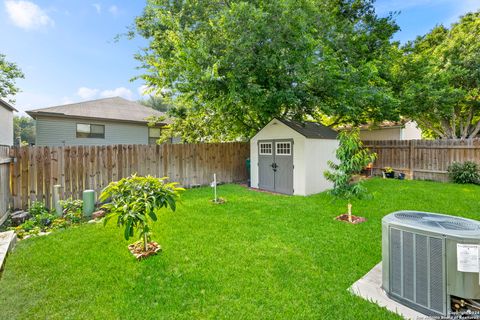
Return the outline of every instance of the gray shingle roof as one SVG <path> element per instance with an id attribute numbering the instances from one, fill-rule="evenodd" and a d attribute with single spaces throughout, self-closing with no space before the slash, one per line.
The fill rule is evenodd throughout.
<path id="1" fill-rule="evenodd" d="M 5 101 L 1 99 L 0 100 L 0 106 L 4 107 L 5 108 L 10 111 L 18 112 L 19 111 L 12 106 L 12 105 Z"/>
<path id="2" fill-rule="evenodd" d="M 100 120 L 105 120 L 129 122 L 136 122 L 147 123 L 148 121 L 144 119 L 150 116 L 165 116 L 164 113 L 142 105 L 142 104 L 124 99 L 120 97 L 114 97 L 112 98 L 108 98 L 82 102 L 51 107 L 26 111 L 29 115 L 36 119 L 39 116 L 50 116 L 72 118 L 84 118 Z M 163 123 L 169 123 L 168 119 Z"/>
<path id="3" fill-rule="evenodd" d="M 337 132 L 330 128 L 321 124 L 314 122 L 301 122 L 293 120 L 281 119 L 276 119 L 283 123 L 292 129 L 296 131 L 304 136 L 308 138 L 315 139 L 337 139 Z"/>

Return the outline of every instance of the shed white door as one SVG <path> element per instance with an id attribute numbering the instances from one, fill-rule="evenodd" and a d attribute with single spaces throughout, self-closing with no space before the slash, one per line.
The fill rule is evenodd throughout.
<path id="1" fill-rule="evenodd" d="M 259 141 L 258 150 L 259 188 L 271 191 L 287 194 L 293 194 L 293 142 L 290 140 L 269 140 L 267 141 Z"/>

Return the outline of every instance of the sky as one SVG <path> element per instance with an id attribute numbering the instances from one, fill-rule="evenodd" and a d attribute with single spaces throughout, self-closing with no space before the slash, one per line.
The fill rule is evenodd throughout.
<path id="1" fill-rule="evenodd" d="M 142 99 L 143 85 L 142 80 L 130 81 L 142 72 L 137 69 L 139 62 L 134 59 L 134 54 L 147 44 L 146 40 L 140 38 L 129 40 L 125 38 L 115 41 L 116 35 L 125 33 L 136 17 L 142 13 L 146 1 L 138 0 L 92 0 L 0 0 L 0 53 L 5 54 L 8 61 L 15 62 L 25 74 L 25 79 L 16 81 L 22 91 L 16 97 L 15 107 L 21 111 L 39 108 L 106 97 L 119 96 L 132 100 Z M 427 32 L 439 24 L 449 25 L 466 12 L 480 10 L 480 0 L 377 0 L 375 7 L 380 17 L 394 11 L 398 12 L 396 20 L 401 29 L 393 38 L 403 43 Z"/>

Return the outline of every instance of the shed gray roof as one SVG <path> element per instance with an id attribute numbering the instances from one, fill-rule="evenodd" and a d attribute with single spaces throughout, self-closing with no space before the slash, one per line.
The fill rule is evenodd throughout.
<path id="1" fill-rule="evenodd" d="M 35 119 L 39 116 L 52 117 L 77 118 L 101 120 L 119 121 L 126 122 L 136 122 L 147 123 L 146 118 L 150 116 L 165 116 L 164 113 L 142 105 L 142 104 L 119 97 L 114 97 L 112 98 L 108 98 L 63 105 L 27 111 L 26 112 Z M 169 123 L 167 119 L 164 123 Z"/>
<path id="2" fill-rule="evenodd" d="M 326 126 L 319 123 L 313 122 L 301 122 L 293 120 L 275 118 L 279 121 L 301 134 L 307 138 L 314 139 L 337 139 L 337 132 L 334 130 Z"/>
<path id="3" fill-rule="evenodd" d="M 0 99 L 0 106 L 4 107 L 5 108 L 10 111 L 18 112 L 18 110 L 16 109 L 10 104 L 2 99 Z"/>

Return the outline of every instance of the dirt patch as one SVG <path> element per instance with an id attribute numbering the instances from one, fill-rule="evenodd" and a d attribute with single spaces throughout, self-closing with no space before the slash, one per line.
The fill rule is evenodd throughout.
<path id="1" fill-rule="evenodd" d="M 351 221 L 349 221 L 348 216 L 348 214 L 343 214 L 336 217 L 335 216 L 335 220 L 341 221 L 352 224 L 359 224 L 365 222 L 366 222 L 366 218 L 362 217 L 354 216 L 356 215 L 351 215 Z"/>
<path id="2" fill-rule="evenodd" d="M 133 255 L 138 259 L 136 260 L 141 260 L 153 255 L 156 255 L 160 250 L 161 252 L 161 247 L 158 243 L 154 242 L 149 242 L 147 245 L 147 251 L 144 251 L 143 245 L 144 244 L 140 241 L 137 242 L 129 245 L 128 248 Z"/>

